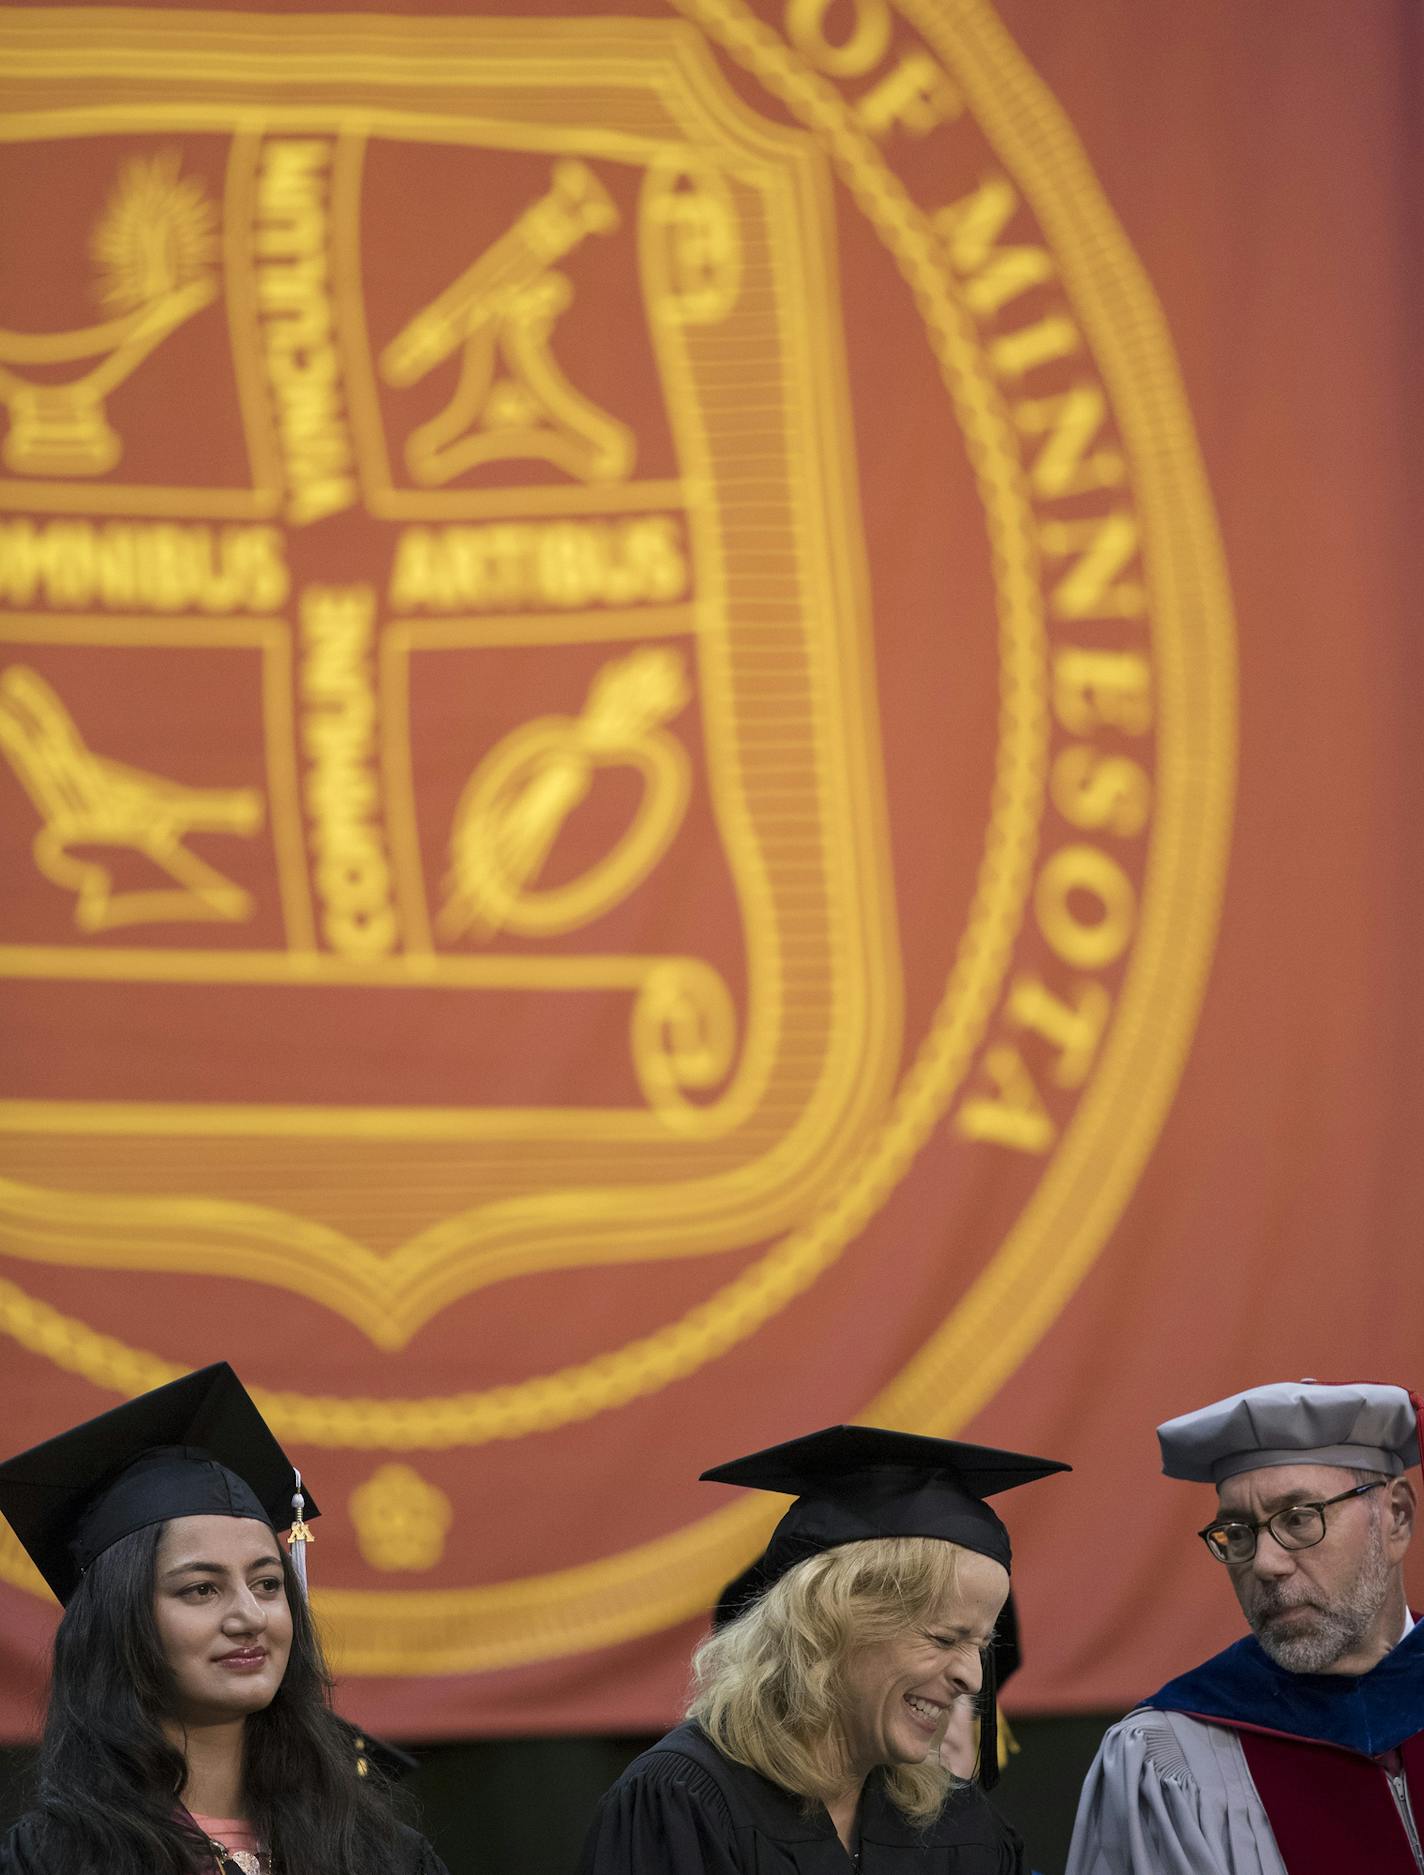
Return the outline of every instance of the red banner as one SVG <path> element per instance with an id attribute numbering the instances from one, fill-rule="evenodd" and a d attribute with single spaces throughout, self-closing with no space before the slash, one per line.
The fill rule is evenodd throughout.
<path id="1" fill-rule="evenodd" d="M 1246 1384 L 1302 1373 L 1415 1381 L 1423 1309 L 1403 1276 L 1424 1212 L 1409 1114 L 1422 1026 L 1409 945 L 1422 907 L 1403 838 L 1418 776 L 1411 463 L 1420 178 L 1409 171 L 1418 20 L 1403 6 L 1043 10 L 1016 0 L 631 0 L 614 14 L 532 1 L 503 11 L 12 7 L 0 17 L 0 193 L 14 261 L 0 278 L 0 989 L 8 1038 L 0 1100 L 0 1371 L 9 1449 L 218 1356 L 233 1360 L 323 1501 L 312 1569 L 350 1710 L 396 1737 L 658 1727 L 677 1710 L 690 1638 L 775 1511 L 694 1482 L 704 1465 L 848 1417 L 1051 1452 L 1078 1469 L 1012 1504 L 1026 1636 L 1021 1709 L 1120 1706 L 1233 1631 L 1228 1598 L 1191 1538 L 1203 1504 L 1155 1477 L 1153 1422 Z M 53 1605 L 0 1530 L 0 1730 L 29 1725 Z"/>

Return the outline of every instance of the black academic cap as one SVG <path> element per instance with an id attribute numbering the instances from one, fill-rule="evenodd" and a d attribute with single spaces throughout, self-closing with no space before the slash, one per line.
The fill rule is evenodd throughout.
<path id="1" fill-rule="evenodd" d="M 292 1525 L 295 1470 L 230 1366 L 219 1362 L 146 1393 L 0 1464 L 0 1510 L 60 1601 L 67 1602 L 93 1559 L 125 1535 L 175 1517 L 213 1514 L 266 1521 L 275 1531 Z M 308 1495 L 304 1515 L 308 1521 L 320 1513 Z"/>
<path id="2" fill-rule="evenodd" d="M 793 1440 L 702 1473 L 703 1479 L 796 1495 L 762 1555 L 721 1592 L 713 1621 L 720 1627 L 744 1612 L 781 1576 L 810 1556 L 860 1539 L 889 1536 L 925 1536 L 948 1540 L 1011 1567 L 1009 1532 L 984 1499 L 1071 1467 L 1062 1462 L 987 1447 L 876 1428 L 841 1425 Z M 985 1653 L 980 1701 L 980 1784 L 992 1789 L 998 1778 L 997 1689 L 1018 1664 L 1017 1619 L 1011 1596 L 1001 1616 L 994 1643 Z"/>
<path id="3" fill-rule="evenodd" d="M 743 1485 L 796 1496 L 761 1556 L 723 1591 L 717 1606 L 717 1625 L 735 1618 L 782 1575 L 807 1557 L 849 1542 L 883 1536 L 928 1536 L 951 1541 L 1011 1567 L 1008 1530 L 984 1499 L 1071 1467 L 1058 1461 L 966 1443 L 865 1426 L 840 1425 L 795 1439 L 703 1472 L 703 1481 Z"/>

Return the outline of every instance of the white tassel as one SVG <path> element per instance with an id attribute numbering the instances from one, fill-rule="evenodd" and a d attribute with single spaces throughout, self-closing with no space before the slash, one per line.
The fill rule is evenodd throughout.
<path id="1" fill-rule="evenodd" d="M 293 1567 L 305 1598 L 308 1593 L 308 1577 L 306 1547 L 313 1539 L 311 1531 L 304 1518 L 305 1504 L 300 1471 L 294 1467 L 295 1489 L 292 1499 L 293 1521 L 288 1537 L 289 1550 Z"/>

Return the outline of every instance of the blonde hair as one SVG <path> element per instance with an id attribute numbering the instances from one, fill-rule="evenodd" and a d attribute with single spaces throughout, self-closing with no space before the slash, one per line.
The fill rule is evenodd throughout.
<path id="1" fill-rule="evenodd" d="M 694 1695 L 688 1711 L 724 1754 L 806 1800 L 828 1803 L 844 1792 L 849 1776 L 844 1735 L 849 1706 L 847 1668 L 858 1650 L 900 1636 L 915 1623 L 937 1614 L 956 1593 L 960 1547 L 938 1538 L 908 1537 L 859 1540 L 815 1555 L 781 1576 L 749 1610 L 705 1640 L 693 1658 Z M 958 1781 L 933 1754 L 922 1763 L 885 1767 L 884 1786 L 895 1805 L 913 1823 L 933 1820 Z"/>

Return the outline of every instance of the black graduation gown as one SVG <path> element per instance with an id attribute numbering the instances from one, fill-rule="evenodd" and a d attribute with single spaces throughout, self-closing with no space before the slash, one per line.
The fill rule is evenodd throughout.
<path id="1" fill-rule="evenodd" d="M 37 1831 L 32 1818 L 22 1818 L 0 1844 L 0 1875 L 72 1875 L 72 1871 L 64 1868 L 38 1845 Z M 414 1831 L 398 1824 L 397 1856 L 390 1865 L 391 1875 L 449 1875 L 445 1866 L 428 1842 Z M 229 1868 L 236 1872 L 236 1864 L 228 1864 Z"/>
<path id="2" fill-rule="evenodd" d="M 579 1875 L 852 1875 L 853 1866 L 824 1807 L 806 1811 L 802 1800 L 721 1754 L 693 1721 L 678 1727 L 634 1762 L 602 1799 L 585 1844 Z M 1020 1839 L 974 1786 L 955 1792 L 937 1821 L 919 1829 L 900 1815 L 874 1776 L 866 1787 L 860 1810 L 860 1875 L 1022 1875 L 1024 1856 Z"/>

